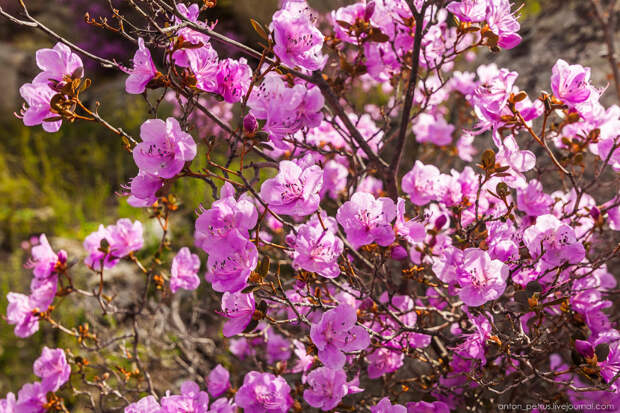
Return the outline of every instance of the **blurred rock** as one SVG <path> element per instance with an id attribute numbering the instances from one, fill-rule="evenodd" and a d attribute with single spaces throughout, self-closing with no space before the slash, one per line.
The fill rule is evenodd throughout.
<path id="1" fill-rule="evenodd" d="M 27 53 L 13 45 L 5 43 L 0 43 L 0 89 L 3 95 L 0 101 L 0 111 L 3 113 L 12 113 L 19 110 L 21 99 L 18 90 L 22 82 L 22 75 L 25 66 L 29 59 L 29 57 Z"/>
<path id="2" fill-rule="evenodd" d="M 602 103 L 607 106 L 618 102 L 618 98 L 614 92 L 610 66 L 606 56 L 606 46 L 603 39 L 603 30 L 598 24 L 589 0 L 546 0 L 540 2 L 541 10 L 536 16 L 530 16 L 523 20 L 520 33 L 523 38 L 522 43 L 514 49 L 490 54 L 489 59 L 496 62 L 501 67 L 505 67 L 519 72 L 518 85 L 535 98 L 541 90 L 551 91 L 550 83 L 551 69 L 559 57 L 571 64 L 579 64 L 592 67 L 592 82 L 596 87 L 605 88 L 608 84 L 612 85 L 603 96 Z M 616 48 L 620 47 L 620 30 L 616 29 Z"/>

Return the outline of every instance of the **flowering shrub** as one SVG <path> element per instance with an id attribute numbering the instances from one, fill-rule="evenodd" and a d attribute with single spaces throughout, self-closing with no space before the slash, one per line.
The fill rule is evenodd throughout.
<path id="1" fill-rule="evenodd" d="M 500 403 L 571 403 L 586 412 L 591 401 L 620 410 L 620 334 L 610 313 L 616 282 L 611 262 L 619 256 L 616 231 L 620 230 L 620 107 L 602 107 L 603 88 L 590 82 L 590 69 L 558 60 L 549 76 L 550 91 L 531 97 L 517 86 L 518 72 L 481 63 L 475 73 L 456 70 L 488 49 L 495 52 L 516 47 L 521 40 L 516 12 L 508 0 L 363 0 L 320 16 L 302 0 L 285 0 L 269 25 L 251 22 L 261 39 L 258 49 L 218 34 L 216 22 L 208 20 L 214 0 L 190 5 L 164 0 L 130 2 L 137 14 L 90 22 L 134 42 L 135 57 L 127 66 L 76 46 L 33 17 L 24 2 L 23 17 L 0 13 L 14 23 L 40 28 L 60 42 L 35 54 L 40 73 L 20 89 L 25 104 L 20 116 L 25 124 L 53 132 L 77 122 L 93 122 L 119 136 L 139 174 L 118 190 L 134 208 L 144 208 L 161 231 L 155 247 L 145 240 L 145 223 L 122 219 L 85 237 L 83 259 L 55 251 L 44 234 L 34 241 L 28 266 L 34 272 L 29 294 L 9 292 L 6 320 L 24 340 L 42 328 L 55 329 L 75 339 L 74 348 L 44 349 L 32 368 L 39 379 L 0 400 L 0 412 L 67 411 L 73 405 L 97 411 L 152 412 L 279 412 L 320 410 L 390 412 L 498 411 Z M 125 78 L 126 93 L 142 95 L 151 109 L 136 138 L 108 122 L 79 96 L 91 85 L 81 58 L 118 70 Z M 180 180 L 199 179 L 214 198 L 188 208 L 196 210 L 194 245 L 183 245 L 173 234 L 181 206 L 174 194 Z M 103 322 L 64 325 L 58 304 L 93 300 Z M 236 47 L 245 57 L 220 56 L 216 43 Z M 80 261 L 96 281 L 93 290 L 79 275 Z M 176 105 L 172 117 L 162 116 L 159 106 L 164 99 Z M 122 283 L 110 274 L 124 264 Z M 364 90 L 362 106 L 352 98 Z"/>

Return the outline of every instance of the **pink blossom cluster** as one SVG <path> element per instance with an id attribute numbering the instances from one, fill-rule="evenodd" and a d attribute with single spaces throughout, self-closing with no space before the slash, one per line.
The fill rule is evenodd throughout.
<path id="1" fill-rule="evenodd" d="M 106 227 L 100 225 L 97 231 L 90 234 L 85 238 L 83 245 L 88 254 L 84 261 L 87 266 L 97 271 L 114 267 L 121 259 L 142 248 L 144 244 L 143 233 L 143 227 L 140 221 L 131 222 L 129 219 L 124 218 L 117 221 L 116 225 L 110 225 Z"/>
<path id="2" fill-rule="evenodd" d="M 9 392 L 6 397 L 0 400 L 0 411 L 10 413 L 43 413 L 47 411 L 46 406 L 48 404 L 47 393 L 58 391 L 64 384 L 68 382 L 71 375 L 71 366 L 68 364 L 65 353 L 62 349 L 51 349 L 47 347 L 43 347 L 41 354 L 35 361 L 33 365 L 34 374 L 40 379 L 40 381 L 24 384 L 18 392 L 16 397 L 14 393 Z"/>
<path id="3" fill-rule="evenodd" d="M 51 106 L 53 97 L 62 92 L 63 87 L 74 79 L 80 79 L 83 75 L 83 64 L 81 59 L 77 54 L 73 53 L 69 47 L 60 41 L 51 49 L 39 49 L 36 54 L 36 63 L 41 72 L 29 83 L 24 84 L 20 89 L 20 93 L 25 102 L 20 117 L 23 121 L 25 126 L 41 125 L 46 132 L 56 132 L 61 128 L 62 118 L 56 109 Z"/>
<path id="4" fill-rule="evenodd" d="M 253 70 L 244 59 L 221 59 L 213 47 L 215 26 L 199 20 L 202 9 L 196 4 L 170 9 L 162 49 L 167 75 L 157 71 L 145 42 L 141 37 L 125 89 L 130 93 L 165 87 L 177 106 L 173 117 L 145 120 L 140 129 L 140 141 L 127 145 L 140 172 L 127 186 L 130 206 L 147 208 L 164 230 L 159 248 L 146 267 L 133 254 L 144 246 L 142 223 L 124 218 L 87 236 L 85 265 L 100 276 L 127 256 L 147 279 L 137 305 L 120 310 L 93 291 L 103 311 L 117 312 L 134 321 L 132 338 L 138 341 L 138 321 L 163 315 L 153 334 L 171 324 L 164 343 L 174 350 L 175 361 L 195 380 L 208 365 L 204 391 L 199 382 L 178 380 L 180 392 L 152 388 L 152 378 L 142 371 L 124 412 L 267 412 L 352 410 L 362 405 L 373 413 L 461 411 L 497 402 L 497 395 L 544 388 L 577 404 L 586 399 L 619 406 L 620 335 L 613 315 L 615 232 L 620 231 L 620 204 L 616 175 L 620 170 L 620 107 L 600 104 L 601 91 L 590 83 L 590 69 L 558 60 L 549 75 L 550 91 L 533 100 L 518 85 L 519 73 L 493 64 L 479 65 L 474 73 L 454 70 L 479 47 L 511 49 L 520 43 L 519 23 L 509 0 L 468 0 L 447 2 L 391 0 L 360 1 L 321 17 L 302 0 L 286 0 L 267 28 L 252 22 L 268 45 Z M 30 296 L 9 293 L 7 318 L 20 338 L 33 334 L 56 295 L 58 279 L 66 270 L 66 253 L 55 253 L 42 235 L 29 264 L 35 276 Z M 193 238 L 198 254 L 168 233 L 169 218 L 178 209 L 173 196 L 175 180 L 199 178 L 211 192 L 211 204 L 196 205 Z M 189 133 L 193 123 L 221 129 L 217 137 L 196 141 Z M 213 102 L 203 92 L 219 95 L 226 103 L 223 121 L 200 102 Z M 382 95 L 363 106 L 349 102 L 357 88 Z M 205 288 L 186 295 L 179 290 L 198 290 L 202 253 L 206 254 Z M 43 381 L 58 390 L 61 379 L 42 377 Z"/>
<path id="5" fill-rule="evenodd" d="M 195 78 L 195 87 L 202 91 L 219 95 L 227 102 L 232 103 L 240 101 L 248 91 L 252 76 L 252 72 L 244 57 L 237 60 L 229 58 L 220 60 L 217 53 L 211 44 L 209 36 L 193 29 L 186 27 L 178 30 L 177 35 L 177 45 L 171 45 L 174 51 L 171 56 L 173 62 L 180 67 L 189 69 Z M 153 62 L 150 50 L 146 47 L 143 38 L 138 38 L 138 49 L 133 58 L 133 69 L 125 69 L 129 75 L 126 81 L 126 93 L 137 94 L 143 93 L 152 81 L 161 75 Z M 200 10 L 196 3 L 188 7 L 181 3 L 176 7 L 181 17 L 175 19 L 178 24 L 186 20 L 207 29 L 207 25 L 199 21 Z"/>
<path id="6" fill-rule="evenodd" d="M 15 326 L 14 331 L 16 336 L 23 338 L 33 335 L 39 328 L 40 313 L 46 312 L 54 300 L 58 286 L 59 275 L 65 270 L 67 261 L 67 253 L 62 249 L 56 254 L 51 247 L 44 233 L 32 240 L 31 257 L 26 266 L 32 269 L 34 276 L 30 284 L 30 295 L 11 292 L 6 295 L 8 303 L 6 317 L 8 323 Z"/>

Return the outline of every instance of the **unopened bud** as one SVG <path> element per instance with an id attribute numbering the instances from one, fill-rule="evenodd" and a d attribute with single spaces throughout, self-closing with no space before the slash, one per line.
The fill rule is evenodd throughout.
<path id="1" fill-rule="evenodd" d="M 364 20 L 368 22 L 374 13 L 375 9 L 375 1 L 370 1 L 366 6 L 364 14 Z"/>
<path id="2" fill-rule="evenodd" d="M 243 120 L 243 126 L 244 130 L 247 135 L 252 136 L 254 135 L 258 127 L 258 124 L 256 118 L 250 113 L 248 113 Z"/>
<path id="3" fill-rule="evenodd" d="M 444 215 L 440 215 L 435 221 L 434 225 L 437 230 L 441 229 L 445 225 L 447 221 L 447 217 Z"/>
<path id="4" fill-rule="evenodd" d="M 600 210 L 595 206 L 591 208 L 589 214 L 590 212 L 590 216 L 595 220 L 599 220 L 598 219 L 600 216 Z"/>
<path id="5" fill-rule="evenodd" d="M 64 250 L 60 250 L 57 255 L 57 259 L 60 264 L 65 264 L 67 261 L 68 255 L 66 251 Z"/>
<path id="6" fill-rule="evenodd" d="M 391 253 L 391 257 L 392 259 L 400 261 L 406 259 L 408 255 L 407 250 L 403 247 L 399 245 L 392 248 Z"/>

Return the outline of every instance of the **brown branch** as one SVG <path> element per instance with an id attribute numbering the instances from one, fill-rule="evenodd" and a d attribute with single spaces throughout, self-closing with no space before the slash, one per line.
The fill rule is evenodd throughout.
<path id="1" fill-rule="evenodd" d="M 28 19 L 28 21 L 21 20 L 16 18 L 5 11 L 0 6 L 0 14 L 12 22 L 16 24 L 39 29 L 56 40 L 62 42 L 74 50 L 100 63 L 104 68 L 120 68 L 119 64 L 115 62 L 95 55 L 81 48 L 63 37 L 30 15 L 30 14 L 26 5 L 23 0 L 19 0 L 25 15 Z"/>
<path id="2" fill-rule="evenodd" d="M 411 8 L 415 19 L 415 33 L 414 44 L 412 54 L 412 63 L 410 75 L 404 103 L 396 149 L 388 169 L 387 184 L 388 195 L 395 201 L 398 195 L 398 174 L 403 156 L 406 140 L 406 134 L 414 98 L 415 89 L 417 85 L 421 46 L 424 14 L 430 3 L 424 3 L 420 12 L 416 12 L 414 7 Z M 414 160 L 417 157 L 418 143 L 414 136 L 414 146 L 411 155 Z"/>

